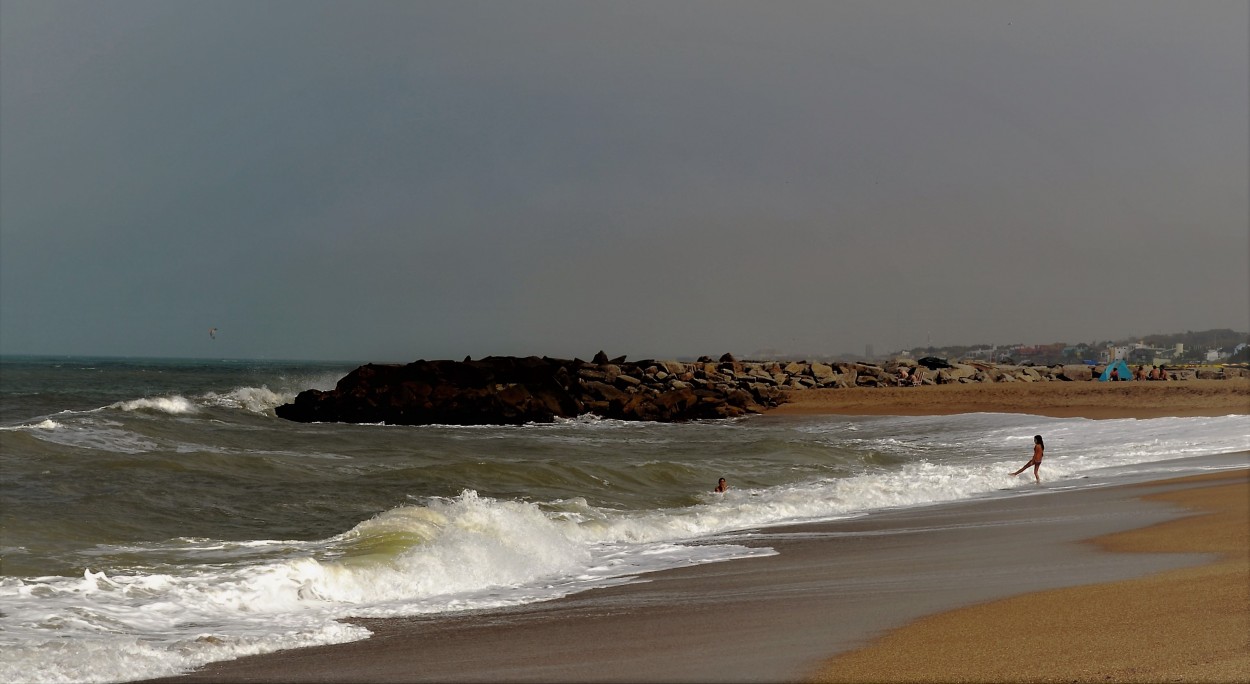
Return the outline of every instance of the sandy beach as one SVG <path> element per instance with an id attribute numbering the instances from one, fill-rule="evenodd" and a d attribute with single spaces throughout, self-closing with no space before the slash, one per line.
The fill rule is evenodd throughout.
<path id="1" fill-rule="evenodd" d="M 635 582 L 517 608 L 451 616 L 359 621 L 375 633 L 368 641 L 286 651 L 214 664 L 170 682 L 666 681 L 1238 681 L 1250 674 L 1250 604 L 1246 595 L 1250 453 L 1189 459 L 1184 466 L 1214 469 L 1213 474 L 1070 490 L 1061 486 L 1020 489 L 1009 497 L 883 512 L 862 518 L 747 532 L 740 543 L 773 548 L 776 555 L 649 574 Z M 1246 384 L 1237 380 L 1181 383 L 1066 383 L 947 386 L 803 393 L 777 414 L 922 414 L 992 411 L 1100 418 L 1248 414 Z"/>
<path id="2" fill-rule="evenodd" d="M 1081 417 L 1097 419 L 1250 414 L 1250 378 L 1161 382 L 1039 382 L 949 384 L 914 387 L 819 389 L 789 392 L 788 402 L 770 412 L 780 415 L 826 414 L 853 415 L 945 415 L 957 413 L 988 412 L 1023 413 L 1056 417 Z"/>
<path id="3" fill-rule="evenodd" d="M 1034 593 L 928 617 L 884 637 L 868 647 L 830 660 L 811 680 L 817 682 L 953 682 L 958 681 L 1113 682 L 1244 682 L 1250 674 L 1250 494 L 1245 469 L 1238 472 L 1185 478 L 1183 482 L 1203 484 L 1200 488 L 1152 494 L 1146 500 L 1177 504 L 1195 512 L 1182 519 L 1096 538 L 1091 543 L 1121 553 L 1171 552 L 1212 554 L 1212 563 L 1127 581 Z"/>

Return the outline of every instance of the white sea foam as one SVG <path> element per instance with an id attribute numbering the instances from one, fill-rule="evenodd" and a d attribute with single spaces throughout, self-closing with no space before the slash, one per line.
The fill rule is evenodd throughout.
<path id="1" fill-rule="evenodd" d="M 198 406 L 193 402 L 185 397 L 178 395 L 164 397 L 144 398 L 118 402 L 109 407 L 126 411 L 139 411 L 146 410 L 166 413 L 172 415 L 181 415 L 194 413 L 198 411 Z"/>
<path id="2" fill-rule="evenodd" d="M 60 429 L 64 426 L 62 424 L 50 419 L 45 419 L 37 423 L 25 424 L 16 426 L 0 427 L 0 431 L 33 431 L 31 430 L 47 431 Z"/>
<path id="3" fill-rule="evenodd" d="M 288 403 L 294 399 L 295 393 L 273 391 L 264 385 L 260 387 L 239 387 L 225 393 L 209 392 L 193 399 L 180 395 L 175 395 L 160 397 L 149 397 L 117 402 L 107 407 L 124 411 L 149 411 L 175 415 L 185 415 L 197 413 L 204 407 L 239 409 L 255 413 L 265 413 L 284 403 Z"/>
<path id="4" fill-rule="evenodd" d="M 612 544 L 601 535 L 579 533 L 578 523 L 549 517 L 535 504 L 484 499 L 469 491 L 459 497 L 389 510 L 336 537 L 319 542 L 280 542 L 295 558 L 257 563 L 213 564 L 181 574 L 110 574 L 88 571 L 80 578 L 0 579 L 0 607 L 6 615 L 0 676 L 5 681 L 28 680 L 38 671 L 37 682 L 114 681 L 176 673 L 208 661 L 300 646 L 364 638 L 366 631 L 333 622 L 345 616 L 387 616 L 505 606 L 555 598 L 584 589 L 627 581 L 629 576 L 664 568 L 771 552 L 737 546 L 660 544 L 642 550 L 630 544 Z M 205 549 L 224 545 L 196 539 L 192 545 Z M 75 634 L 74 647 L 64 648 L 63 636 Z"/>
<path id="5" fill-rule="evenodd" d="M 242 409 L 255 413 L 265 413 L 283 404 L 293 401 L 295 395 L 291 393 L 282 393 L 273 391 L 263 385 L 262 387 L 240 387 L 224 394 L 209 392 L 201 399 L 205 405 L 224 408 Z"/>

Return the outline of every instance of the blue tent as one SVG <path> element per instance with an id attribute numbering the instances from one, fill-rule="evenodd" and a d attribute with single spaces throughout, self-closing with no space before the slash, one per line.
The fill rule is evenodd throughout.
<path id="1" fill-rule="evenodd" d="M 1123 360 L 1115 360 L 1105 368 L 1099 379 L 1102 381 L 1109 381 L 1112 370 L 1115 369 L 1118 373 L 1119 380 L 1132 380 L 1133 376 L 1132 372 Z"/>

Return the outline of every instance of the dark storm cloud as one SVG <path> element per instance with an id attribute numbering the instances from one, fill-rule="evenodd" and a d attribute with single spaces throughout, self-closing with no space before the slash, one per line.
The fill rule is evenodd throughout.
<path id="1" fill-rule="evenodd" d="M 0 4 L 0 345 L 4 352 L 264 356 L 402 360 L 495 353 L 677 355 L 775 349 L 819 353 L 933 343 L 1085 340 L 1159 331 L 1250 326 L 1250 228 L 1247 224 L 1247 7 L 1245 2 L 512 3 L 25 3 Z"/>

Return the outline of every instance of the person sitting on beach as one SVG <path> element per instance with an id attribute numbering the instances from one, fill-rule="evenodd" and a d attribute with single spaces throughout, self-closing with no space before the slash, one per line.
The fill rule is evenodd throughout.
<path id="1" fill-rule="evenodd" d="M 912 369 L 910 376 L 909 383 L 910 386 L 920 386 L 923 381 L 919 366 Z"/>
<path id="2" fill-rule="evenodd" d="M 1036 483 L 1040 484 L 1040 478 L 1038 470 L 1044 454 L 1044 443 L 1041 435 L 1035 435 L 1034 440 L 1033 455 L 1029 462 L 1028 462 L 1018 470 L 1012 473 L 1013 477 L 1018 475 L 1029 467 L 1033 466 Z"/>
<path id="3" fill-rule="evenodd" d="M 898 386 L 904 386 L 908 384 L 908 368 L 905 366 L 900 366 L 898 369 L 898 378 L 897 380 Z"/>
<path id="4" fill-rule="evenodd" d="M 1135 374 L 1135 380 L 1143 381 L 1147 380 L 1147 374 L 1144 367 L 1144 364 L 1138 366 L 1138 368 Z"/>
<path id="5" fill-rule="evenodd" d="M 1112 368 L 1109 378 L 1110 381 L 1119 381 L 1120 379 L 1118 371 L 1118 368 Z"/>
<path id="6" fill-rule="evenodd" d="M 726 481 L 724 477 L 720 478 L 717 486 L 714 491 L 718 493 L 723 493 L 727 491 L 728 487 Z"/>

